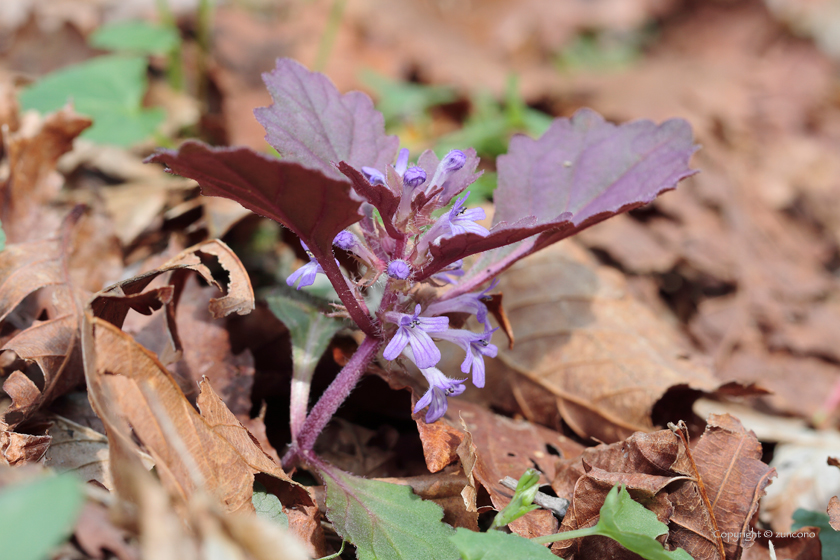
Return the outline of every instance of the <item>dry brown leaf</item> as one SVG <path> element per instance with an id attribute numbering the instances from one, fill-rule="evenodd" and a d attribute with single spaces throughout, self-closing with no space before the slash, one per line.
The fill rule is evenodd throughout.
<path id="1" fill-rule="evenodd" d="M 620 440 L 637 431 L 648 431 L 654 428 L 652 409 L 671 387 L 687 387 L 701 391 L 714 391 L 720 384 L 709 372 L 686 359 L 675 330 L 630 296 L 625 281 L 616 271 L 598 265 L 578 246 L 564 241 L 517 264 L 503 276 L 499 288 L 505 295 L 506 309 L 517 338 L 515 350 L 500 349 L 498 357 L 487 362 L 487 382 L 499 404 L 510 405 L 516 394 L 514 379 L 520 375 L 543 390 L 542 401 L 554 398 L 562 418 L 578 435 L 608 442 Z M 533 419 L 527 408 L 539 403 L 527 397 L 513 405 Z M 549 423 L 552 418 L 536 418 L 542 423 Z"/>
<path id="2" fill-rule="evenodd" d="M 0 430 L 0 456 L 4 464 L 12 466 L 17 466 L 39 462 L 44 456 L 50 444 L 51 438 L 49 435 L 36 435 Z"/>
<path id="3" fill-rule="evenodd" d="M 140 560 L 139 551 L 136 543 L 128 544 L 129 535 L 126 531 L 115 526 L 113 522 L 109 517 L 107 509 L 101 505 L 88 500 L 84 506 L 77 520 L 73 534 L 81 549 L 88 555 L 97 560 L 104 560 L 108 551 L 119 560 Z"/>
<path id="4" fill-rule="evenodd" d="M 504 509 L 514 493 L 499 482 L 507 476 L 517 479 L 529 468 L 538 467 L 545 476 L 544 483 L 550 483 L 555 474 L 555 462 L 558 457 L 575 457 L 582 451 L 583 447 L 558 433 L 541 426 L 524 421 L 518 421 L 494 414 L 485 408 L 463 400 L 451 399 L 446 415 L 442 420 L 430 425 L 422 421 L 422 414 L 414 414 L 427 460 L 427 465 L 430 469 L 444 466 L 458 457 L 458 450 L 466 435 L 461 426 L 462 421 L 466 424 L 472 443 L 471 449 L 476 459 L 471 472 L 475 481 L 487 489 L 494 507 L 498 510 Z M 511 529 L 522 536 L 533 537 L 557 532 L 557 520 L 548 510 L 539 510 L 526 515 L 511 524 Z"/>
<path id="5" fill-rule="evenodd" d="M 58 224 L 45 222 L 46 203 L 53 199 L 63 184 L 63 179 L 55 170 L 58 158 L 71 149 L 73 140 L 93 122 L 89 118 L 76 114 L 72 108 L 65 108 L 40 119 L 23 123 L 19 131 L 6 134 L 4 138 L 10 167 L 10 177 L 0 185 L 0 196 L 5 202 L 0 211 L 0 219 L 10 244 L 49 237 Z"/>
<path id="6" fill-rule="evenodd" d="M 49 431 L 52 441 L 45 457 L 44 465 L 59 472 L 74 471 L 83 482 L 95 481 L 112 490 L 113 486 L 109 465 L 108 439 L 102 434 L 57 415 L 49 415 L 53 424 Z"/>
<path id="7" fill-rule="evenodd" d="M 70 471 L 85 482 L 96 481 L 109 490 L 113 490 L 113 482 L 109 463 L 110 458 L 108 437 L 92 429 L 55 414 L 48 414 L 43 417 L 52 424 L 48 432 L 52 439 L 44 458 L 44 465 L 60 473 Z M 154 461 L 149 455 L 138 450 L 138 457 L 146 469 L 151 469 L 154 465 Z"/>
<path id="8" fill-rule="evenodd" d="M 183 388 L 188 385 L 193 391 L 186 393 L 192 400 L 195 389 L 203 378 L 207 377 L 227 407 L 243 422 L 249 420 L 252 405 L 251 396 L 254 380 L 254 361 L 250 351 L 246 349 L 235 356 L 231 348 L 230 336 L 225 322 L 214 318 L 206 306 L 215 291 L 213 287 L 200 287 L 195 277 L 186 280 L 178 301 L 176 320 L 178 327 L 178 337 L 183 350 L 182 359 L 169 367 Z"/>
<path id="9" fill-rule="evenodd" d="M 696 466 L 696 472 L 682 442 L 673 432 L 665 430 L 649 434 L 639 433 L 622 442 L 586 449 L 579 460 L 560 461 L 553 486 L 559 496 L 566 496 L 573 487 L 572 503 L 562 525 L 564 531 L 594 525 L 607 492 L 616 484 L 625 484 L 632 496 L 657 514 L 658 518 L 670 526 L 666 542 L 670 548 L 684 548 L 694 559 L 719 559 L 718 548 L 723 545 L 727 559 L 738 559 L 751 543 L 747 537 L 718 540 L 716 534 L 747 535 L 762 495 L 775 471 L 761 461 L 761 446 L 752 432 L 747 432 L 736 419 L 727 415 L 711 415 L 706 431 L 694 447 L 692 453 Z M 632 557 L 611 540 L 588 537 L 559 543 L 552 549 L 567 558 L 612 557 Z M 697 483 L 698 473 L 711 506 L 711 515 Z"/>
<path id="10" fill-rule="evenodd" d="M 819 537 L 820 529 L 815 527 L 803 527 L 796 532 L 802 532 L 808 535 L 801 537 L 785 537 L 775 536 L 768 538 L 761 536 L 756 540 L 755 545 L 745 550 L 740 560 L 771 560 L 775 559 L 794 560 L 823 560 L 821 542 Z M 775 553 L 774 558 L 770 555 L 768 541 L 772 541 Z M 812 538 L 809 534 L 816 535 Z"/>
<path id="11" fill-rule="evenodd" d="M 829 522 L 832 528 L 840 532 L 840 500 L 837 496 L 833 496 L 830 500 L 827 509 L 827 513 L 829 516 Z"/>
<path id="12" fill-rule="evenodd" d="M 243 457 L 243 452 L 253 460 L 254 451 L 235 447 L 240 441 L 229 441 L 215 432 L 212 426 L 193 409 L 170 375 L 150 352 L 140 346 L 129 336 L 104 320 L 94 319 L 96 350 L 96 371 L 101 383 L 108 384 L 117 401 L 120 413 L 132 427 L 136 435 L 154 457 L 158 473 L 170 492 L 186 500 L 199 488 L 218 498 L 228 511 L 252 511 L 251 498 L 254 472 L 260 472 L 259 466 L 251 466 Z M 282 471 L 275 465 L 270 468 L 272 476 L 281 476 Z"/>

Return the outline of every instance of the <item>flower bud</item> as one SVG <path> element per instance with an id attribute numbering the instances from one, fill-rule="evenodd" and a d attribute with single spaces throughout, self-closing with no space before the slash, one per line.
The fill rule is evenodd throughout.
<path id="1" fill-rule="evenodd" d="M 385 177 L 383 174 L 374 168 L 370 167 L 364 167 L 364 166 L 360 168 L 362 173 L 371 185 L 378 185 L 376 184 L 384 185 L 386 184 Z"/>
<path id="2" fill-rule="evenodd" d="M 407 148 L 403 148 L 399 151 L 396 163 L 394 168 L 398 175 L 402 176 L 405 172 L 407 167 L 410 153 Z"/>
<path id="3" fill-rule="evenodd" d="M 345 230 L 338 233 L 334 239 L 333 244 L 334 245 L 346 251 L 350 251 L 357 242 L 355 235 L 350 232 Z"/>
<path id="4" fill-rule="evenodd" d="M 399 259 L 395 259 L 388 264 L 387 271 L 388 276 L 396 279 L 405 280 L 411 273 L 411 269 L 406 261 Z"/>
<path id="5" fill-rule="evenodd" d="M 444 157 L 439 166 L 443 172 L 449 174 L 462 168 L 466 162 L 466 155 L 461 150 L 452 150 Z"/>
<path id="6" fill-rule="evenodd" d="M 426 172 L 419 166 L 408 168 L 403 176 L 403 182 L 406 187 L 413 189 L 423 184 L 427 177 Z"/>

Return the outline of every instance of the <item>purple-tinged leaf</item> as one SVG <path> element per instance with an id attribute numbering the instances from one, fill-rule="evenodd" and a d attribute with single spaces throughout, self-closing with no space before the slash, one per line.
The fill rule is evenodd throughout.
<path id="1" fill-rule="evenodd" d="M 669 120 L 658 126 L 646 119 L 619 125 L 608 123 L 593 110 L 581 109 L 570 119 L 557 119 L 539 140 L 519 135 L 512 139 L 508 153 L 497 160 L 499 184 L 494 196 L 496 205 L 495 224 L 487 237 L 471 234 L 454 236 L 431 246 L 433 261 L 417 280 L 424 279 L 452 262 L 472 254 L 490 250 L 534 236 L 512 251 L 506 251 L 504 259 L 492 267 L 492 274 L 496 274 L 517 260 L 609 217 L 649 203 L 660 193 L 675 188 L 678 181 L 696 172 L 688 168 L 689 159 L 696 149 L 689 124 L 681 119 Z M 490 277 L 489 272 L 473 276 L 469 284 L 475 287 Z"/>
<path id="2" fill-rule="evenodd" d="M 187 141 L 177 150 L 161 150 L 148 158 L 145 162 L 165 164 L 171 172 L 196 180 L 204 195 L 225 197 L 234 200 L 251 211 L 274 220 L 287 227 L 300 237 L 321 265 L 353 318 L 366 333 L 375 331 L 369 316 L 349 289 L 335 262 L 332 250 L 332 242 L 338 233 L 362 218 L 359 212 L 360 202 L 351 197 L 351 189 L 348 181 L 335 179 L 296 163 L 265 156 L 247 148 L 213 148 L 197 141 Z"/>
<path id="3" fill-rule="evenodd" d="M 333 164 L 342 161 L 357 169 L 365 165 L 382 171 L 393 162 L 398 146 L 398 137 L 385 135 L 383 115 L 374 109 L 371 99 L 363 93 L 355 91 L 341 95 L 330 80 L 322 74 L 310 71 L 292 59 L 278 59 L 274 70 L 263 74 L 263 79 L 274 102 L 271 106 L 255 109 L 255 116 L 267 131 L 266 139 L 280 154 L 283 160 L 298 163 L 306 167 L 319 170 L 329 177 L 341 179 Z"/>
<path id="4" fill-rule="evenodd" d="M 396 195 L 391 188 L 384 184 L 371 184 L 360 171 L 343 161 L 338 164 L 338 168 L 351 182 L 352 187 L 359 196 L 371 204 L 379 211 L 388 234 L 395 239 L 403 235 L 396 230 L 392 224 L 393 218 L 400 204 L 400 196 Z"/>
<path id="5" fill-rule="evenodd" d="M 361 219 L 359 212 L 360 203 L 350 196 L 350 186 L 346 181 L 329 178 L 319 172 L 294 163 L 263 155 L 247 148 L 214 148 L 196 141 L 187 141 L 177 150 L 160 150 L 145 161 L 165 164 L 171 172 L 197 181 L 204 195 L 225 197 L 234 200 L 255 213 L 270 218 L 287 227 L 300 237 L 320 262 L 332 259 L 332 242 L 337 233 Z"/>

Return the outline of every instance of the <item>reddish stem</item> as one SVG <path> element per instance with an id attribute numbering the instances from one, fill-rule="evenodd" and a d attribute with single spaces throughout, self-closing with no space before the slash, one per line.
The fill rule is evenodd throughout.
<path id="1" fill-rule="evenodd" d="M 311 451 L 318 436 L 358 382 L 376 355 L 383 341 L 374 337 L 366 337 L 362 343 L 338 375 L 323 394 L 311 411 L 304 422 L 296 438 L 297 444 L 295 448 L 291 449 L 283 459 L 284 466 L 293 461 L 299 454 Z"/>

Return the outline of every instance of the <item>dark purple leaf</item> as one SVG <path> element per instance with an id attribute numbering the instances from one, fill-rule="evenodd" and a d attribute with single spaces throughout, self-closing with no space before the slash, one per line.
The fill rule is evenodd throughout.
<path id="1" fill-rule="evenodd" d="M 384 118 L 373 106 L 371 99 L 363 93 L 354 91 L 342 95 L 325 75 L 308 70 L 291 59 L 278 59 L 275 70 L 263 74 L 263 79 L 274 101 L 271 106 L 255 109 L 256 118 L 267 131 L 266 139 L 280 154 L 284 161 L 294 162 L 310 168 L 319 170 L 329 177 L 341 178 L 333 164 L 342 161 L 357 169 L 365 165 L 381 170 L 394 161 L 399 142 L 397 136 L 387 136 L 384 131 Z"/>
<path id="2" fill-rule="evenodd" d="M 371 204 L 379 211 L 388 234 L 395 238 L 403 236 L 393 227 L 392 221 L 400 203 L 400 196 L 394 193 L 387 185 L 379 184 L 372 184 L 356 169 L 343 161 L 338 164 L 338 168 L 351 182 L 352 187 L 359 196 Z"/>
<path id="3" fill-rule="evenodd" d="M 360 307 L 358 301 L 348 288 L 334 258 L 332 244 L 336 234 L 361 219 L 359 201 L 351 197 L 351 188 L 346 179 L 337 180 L 296 163 L 265 156 L 247 148 L 213 148 L 196 141 L 187 141 L 177 150 L 161 150 L 148 158 L 145 162 L 163 163 L 174 173 L 197 181 L 204 195 L 230 198 L 255 213 L 270 218 L 287 227 L 301 238 L 321 265 L 353 318 L 365 332 L 373 332 L 374 328 L 369 316 Z"/>
<path id="4" fill-rule="evenodd" d="M 213 148 L 197 141 L 187 141 L 177 150 L 160 150 L 145 161 L 165 164 L 173 173 L 196 180 L 199 184 L 204 195 L 225 197 L 234 200 L 253 212 L 272 219 L 289 228 L 305 242 L 319 261 L 332 260 L 332 242 L 336 234 L 360 219 L 359 202 L 351 197 L 349 184 L 344 180 L 336 180 L 300 165 L 260 154 L 247 148 Z"/>
<path id="5" fill-rule="evenodd" d="M 499 184 L 494 196 L 496 211 L 490 235 L 483 238 L 472 233 L 453 237 L 432 246 L 433 263 L 423 271 L 422 280 L 450 263 L 469 255 L 493 249 L 534 236 L 514 251 L 505 251 L 502 268 L 535 251 L 612 216 L 649 203 L 660 193 L 675 188 L 678 181 L 696 172 L 688 168 L 689 159 L 696 149 L 689 123 L 680 119 L 669 120 L 658 126 L 648 120 L 636 121 L 618 126 L 607 122 L 591 109 L 581 109 L 570 119 L 557 119 L 539 140 L 519 135 L 512 139 L 508 153 L 497 160 Z"/>

